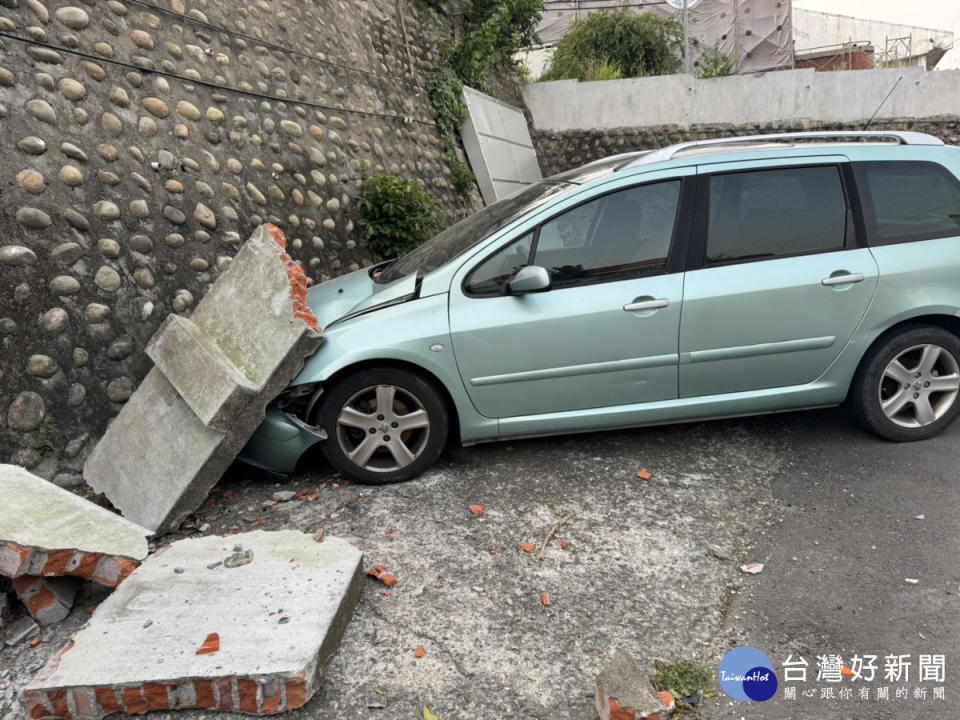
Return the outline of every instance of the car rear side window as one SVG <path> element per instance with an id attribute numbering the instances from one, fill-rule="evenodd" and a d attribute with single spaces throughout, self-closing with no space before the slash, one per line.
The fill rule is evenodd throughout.
<path id="1" fill-rule="evenodd" d="M 844 248 L 847 225 L 847 206 L 839 168 L 835 166 L 807 166 L 718 174 L 710 177 L 709 223 L 707 238 L 706 259 L 708 264 L 722 264 L 838 250 Z"/>
<path id="2" fill-rule="evenodd" d="M 855 162 L 854 172 L 864 205 L 868 243 L 873 246 L 916 241 L 960 235 L 960 183 L 954 175 L 941 165 L 931 162 L 899 161 Z"/>

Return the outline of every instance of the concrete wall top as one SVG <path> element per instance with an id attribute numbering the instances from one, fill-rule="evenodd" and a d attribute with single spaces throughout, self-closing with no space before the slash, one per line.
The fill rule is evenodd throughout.
<path id="1" fill-rule="evenodd" d="M 671 125 L 682 128 L 719 124 L 748 125 L 790 122 L 802 126 L 808 123 L 844 123 L 870 119 L 901 76 L 902 80 L 877 115 L 878 119 L 960 116 L 960 71 L 927 72 L 918 68 L 818 73 L 811 69 L 734 76 L 704 80 L 687 75 L 677 75 L 590 82 L 567 80 L 526 85 L 523 92 L 536 130 L 557 132 Z"/>

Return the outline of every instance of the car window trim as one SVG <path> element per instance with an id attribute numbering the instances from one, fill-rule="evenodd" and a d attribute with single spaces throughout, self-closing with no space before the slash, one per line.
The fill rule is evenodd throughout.
<path id="1" fill-rule="evenodd" d="M 611 282 L 617 282 L 671 274 L 683 271 L 683 260 L 692 227 L 692 205 L 688 213 L 685 207 L 685 201 L 692 204 L 695 200 L 694 192 L 697 179 L 695 173 L 670 177 L 661 177 L 632 185 L 620 186 L 587 198 L 541 221 L 531 230 L 527 230 L 484 256 L 471 267 L 461 282 L 461 292 L 466 297 L 474 299 L 491 299 L 503 295 L 481 295 L 468 291 L 468 283 L 474 272 L 496 254 L 505 250 L 531 233 L 534 234 L 527 260 L 527 265 L 531 264 L 536 254 L 541 228 L 551 221 L 588 203 L 600 200 L 610 195 L 657 183 L 678 181 L 681 183 L 671 239 L 663 271 L 641 276 L 616 280 L 602 280 L 559 288 L 551 288 L 549 292 L 559 291 Z M 591 223 L 591 232 L 595 229 Z"/>
<path id="2" fill-rule="evenodd" d="M 862 174 L 861 165 L 934 166 L 938 171 L 947 175 L 956 185 L 960 186 L 960 179 L 949 168 L 938 162 L 930 160 L 900 160 L 880 159 L 878 160 L 861 160 L 851 163 L 851 174 L 860 193 L 863 207 L 863 247 L 881 247 L 955 237 L 960 236 L 960 228 L 957 233 L 947 234 L 936 232 L 918 234 L 907 238 L 877 242 L 872 242 L 867 227 L 867 219 L 876 227 L 879 227 L 875 203 L 866 178 Z"/>
<path id="3" fill-rule="evenodd" d="M 846 251 L 865 246 L 865 225 L 862 211 L 858 210 L 859 203 L 850 162 L 833 161 L 827 162 L 797 163 L 793 162 L 780 165 L 767 165 L 709 172 L 697 175 L 695 215 L 692 221 L 692 231 L 687 256 L 685 271 L 777 260 L 789 258 Z M 706 254 L 709 229 L 710 195 L 710 181 L 712 176 L 803 168 L 818 168 L 831 167 L 837 169 L 843 192 L 846 211 L 843 246 L 831 249 L 779 254 L 772 257 L 751 257 L 718 262 L 707 263 Z"/>

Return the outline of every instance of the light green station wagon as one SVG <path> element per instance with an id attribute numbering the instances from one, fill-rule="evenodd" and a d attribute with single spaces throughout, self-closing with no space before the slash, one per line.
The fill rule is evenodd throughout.
<path id="1" fill-rule="evenodd" d="M 960 408 L 960 150 L 924 134 L 904 132 L 784 134 L 708 140 L 609 158 L 536 183 L 458 223 L 400 259 L 312 287 L 307 300 L 326 330 L 326 340 L 275 404 L 240 458 L 271 471 L 292 472 L 304 451 L 319 442 L 332 467 L 354 480 L 379 484 L 413 478 L 432 464 L 450 439 L 466 445 L 496 440 L 758 414 L 847 403 L 857 421 L 884 439 L 900 441 L 927 439 L 949 425 Z"/>

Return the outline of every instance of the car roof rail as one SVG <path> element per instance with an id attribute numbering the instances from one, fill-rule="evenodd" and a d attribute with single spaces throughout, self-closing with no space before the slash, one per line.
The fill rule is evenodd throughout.
<path id="1" fill-rule="evenodd" d="M 929 134 L 910 131 L 881 131 L 814 131 L 779 133 L 759 135 L 723 137 L 681 143 L 661 148 L 625 163 L 620 169 L 625 169 L 670 160 L 685 152 L 718 146 L 732 149 L 739 145 L 749 146 L 759 144 L 777 145 L 786 144 L 794 140 L 850 142 L 856 140 L 881 141 L 903 145 L 945 146 L 941 139 Z"/>

